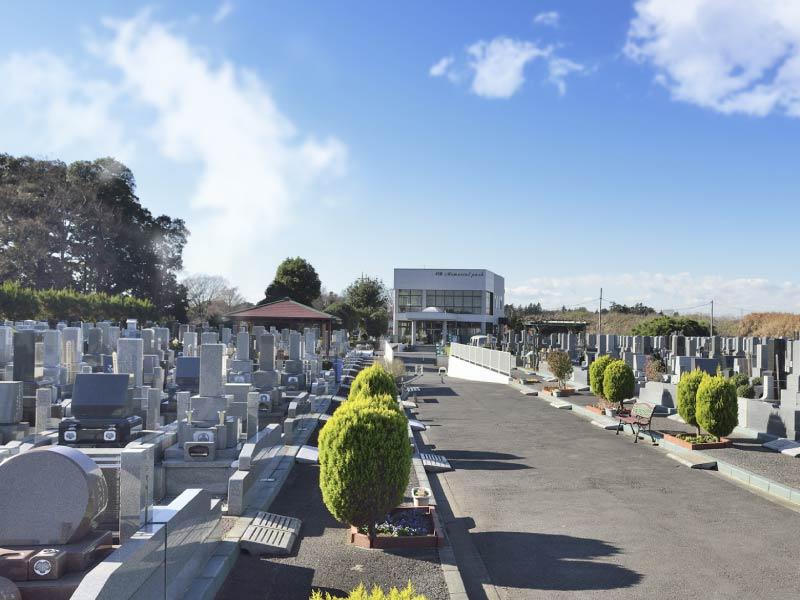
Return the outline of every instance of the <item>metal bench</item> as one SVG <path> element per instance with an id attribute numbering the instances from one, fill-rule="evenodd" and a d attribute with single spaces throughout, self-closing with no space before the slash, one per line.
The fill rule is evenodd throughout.
<path id="1" fill-rule="evenodd" d="M 631 429 L 634 435 L 634 443 L 638 443 L 639 435 L 644 431 L 650 435 L 653 445 L 657 444 L 651 428 L 652 419 L 655 409 L 655 405 L 642 402 L 636 402 L 628 415 L 619 415 L 619 423 L 617 427 L 616 435 L 623 431 L 626 424 L 631 426 Z"/>

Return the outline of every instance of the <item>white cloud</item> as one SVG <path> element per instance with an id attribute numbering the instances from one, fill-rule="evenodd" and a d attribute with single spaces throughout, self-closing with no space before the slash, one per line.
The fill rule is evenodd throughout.
<path id="1" fill-rule="evenodd" d="M 429 75 L 432 77 L 440 77 L 446 75 L 454 60 L 453 56 L 446 56 L 441 59 L 432 66 L 429 71 Z"/>
<path id="2" fill-rule="evenodd" d="M 226 19 L 232 12 L 234 8 L 233 3 L 228 0 L 225 0 L 220 4 L 212 18 L 213 23 L 219 23 Z"/>
<path id="3" fill-rule="evenodd" d="M 536 58 L 548 56 L 551 52 L 551 48 L 542 48 L 531 42 L 502 37 L 498 37 L 488 42 L 481 40 L 471 45 L 466 51 L 471 57 L 470 66 L 474 71 L 474 77 L 471 88 L 474 93 L 485 98 L 509 98 L 520 89 L 525 80 L 524 69 L 527 64 Z"/>
<path id="4" fill-rule="evenodd" d="M 547 64 L 548 75 L 547 80 L 556 86 L 562 96 L 566 91 L 566 78 L 573 74 L 586 72 L 586 67 L 576 62 L 556 55 L 552 46 L 541 46 L 533 42 L 500 36 L 489 41 L 479 40 L 466 48 L 467 64 L 461 68 L 453 56 L 447 56 L 441 59 L 430 68 L 429 75 L 433 77 L 445 77 L 455 85 L 467 79 L 471 79 L 471 91 L 480 97 L 492 99 L 506 99 L 511 97 L 521 89 L 525 82 L 525 69 L 531 63 L 540 59 Z"/>
<path id="5" fill-rule="evenodd" d="M 109 82 L 81 78 L 69 64 L 51 52 L 41 51 L 28 54 L 13 54 L 0 61 L 0 79 L 3 83 L 3 91 L 0 95 L 0 128 L 3 132 L 5 150 L 16 147 L 40 148 L 57 155 L 74 153 L 86 145 L 101 149 L 101 153 L 112 155 L 124 160 L 133 153 L 133 144 L 124 136 L 123 127 L 111 108 L 118 97 L 118 89 Z"/>
<path id="6" fill-rule="evenodd" d="M 541 302 L 545 308 L 558 308 L 562 306 L 583 306 L 596 310 L 600 287 L 604 289 L 604 305 L 613 301 L 623 304 L 643 303 L 659 310 L 682 309 L 708 303 L 711 299 L 715 299 L 715 310 L 720 314 L 739 314 L 740 307 L 745 312 L 753 310 L 782 310 L 797 311 L 800 307 L 800 284 L 788 281 L 774 281 L 764 278 L 726 278 L 715 275 L 696 275 L 685 272 L 669 274 L 654 272 L 638 272 L 611 274 L 590 274 L 567 277 L 544 277 L 529 279 L 517 285 L 511 285 L 506 291 L 507 302 L 515 303 Z"/>
<path id="7" fill-rule="evenodd" d="M 586 70 L 584 66 L 571 60 L 564 58 L 554 57 L 548 60 L 548 67 L 549 75 L 548 80 L 556 86 L 560 95 L 564 95 L 566 91 L 566 79 L 570 74 L 577 73 L 584 73 Z"/>
<path id="8" fill-rule="evenodd" d="M 652 65 L 656 70 L 656 81 L 665 86 L 675 99 L 692 103 L 724 113 L 742 113 L 761 117 L 774 111 L 800 118 L 800 3 L 795 0 L 686 0 L 638 0 L 635 5 L 636 15 L 630 24 L 625 52 L 631 59 Z"/>
<path id="9" fill-rule="evenodd" d="M 536 15 L 533 20 L 535 24 L 540 25 L 551 27 L 556 27 L 559 25 L 560 17 L 559 13 L 555 11 L 546 11 L 548 12 L 543 12 Z"/>
<path id="10" fill-rule="evenodd" d="M 184 261 L 187 271 L 219 273 L 236 282 L 245 294 L 258 296 L 275 265 L 267 263 L 255 278 L 253 257 L 263 255 L 265 240 L 286 228 L 299 206 L 319 197 L 313 186 L 346 173 L 347 147 L 338 138 L 303 136 L 277 106 L 257 74 L 227 61 L 212 66 L 203 50 L 194 49 L 187 40 L 143 13 L 129 20 L 105 21 L 106 35 L 92 41 L 88 57 L 114 73 L 114 79 L 92 79 L 65 59 L 44 52 L 0 59 L 0 80 L 5 84 L 0 99 L 0 128 L 29 133 L 37 139 L 27 146 L 35 154 L 57 153 L 66 148 L 80 148 L 82 156 L 113 154 L 120 156 L 118 150 L 154 144 L 160 157 L 199 170 L 195 188 L 188 192 L 189 214 L 183 214 L 191 233 Z M 25 121 L 21 126 L 10 126 L 18 114 Z M 145 127 L 132 116 L 145 114 Z M 92 64 L 84 56 L 81 65 Z"/>

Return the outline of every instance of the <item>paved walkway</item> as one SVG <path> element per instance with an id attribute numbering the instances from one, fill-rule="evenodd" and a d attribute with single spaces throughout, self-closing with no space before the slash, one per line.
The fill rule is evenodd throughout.
<path id="1" fill-rule="evenodd" d="M 440 506 L 440 513 L 452 512 L 447 527 L 471 598 L 736 598 L 795 597 L 800 589 L 797 560 L 800 555 L 800 513 L 749 492 L 714 473 L 689 470 L 643 443 L 633 444 L 631 436 L 615 436 L 564 410 L 556 410 L 538 398 L 524 396 L 508 386 L 467 382 L 447 378 L 443 386 L 432 373 L 423 377 L 419 417 L 429 425 L 425 438 L 452 462 L 455 471 L 432 478 L 432 485 L 446 490 L 450 506 Z"/>

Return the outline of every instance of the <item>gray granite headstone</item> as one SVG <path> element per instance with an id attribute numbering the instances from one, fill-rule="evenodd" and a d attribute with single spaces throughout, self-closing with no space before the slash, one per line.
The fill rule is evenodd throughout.
<path id="1" fill-rule="evenodd" d="M 246 332 L 241 332 L 236 335 L 236 347 L 237 359 L 240 360 L 245 361 L 250 359 L 250 335 Z"/>
<path id="2" fill-rule="evenodd" d="M 0 481 L 3 485 L 3 492 L 0 496 L 0 545 L 43 545 L 66 544 L 78 541 L 90 532 L 100 514 L 105 510 L 108 500 L 108 489 L 100 468 L 97 464 L 79 450 L 63 446 L 50 446 L 18 454 L 0 464 Z"/>
<path id="3" fill-rule="evenodd" d="M 262 334 L 259 339 L 259 344 L 260 348 L 259 353 L 259 369 L 265 371 L 270 371 L 274 370 L 275 364 L 275 337 L 271 334 Z"/>
<path id="4" fill-rule="evenodd" d="M 14 333 L 13 343 L 14 349 L 14 365 L 13 376 L 15 381 L 31 382 L 34 380 L 35 358 L 35 331 L 31 330 L 22 330 Z"/>
<path id="5" fill-rule="evenodd" d="M 43 333 L 43 340 L 44 350 L 43 363 L 44 367 L 53 368 L 59 366 L 61 361 L 61 353 L 62 347 L 61 332 L 57 330 L 48 330 Z"/>
<path id="6" fill-rule="evenodd" d="M 18 381 L 2 381 L 0 384 L 0 424 L 17 424 L 23 419 L 23 383 Z"/>
<path id="7" fill-rule="evenodd" d="M 297 361 L 301 359 L 300 352 L 301 338 L 301 334 L 295 331 L 291 331 L 289 338 L 289 359 Z"/>
<path id="8" fill-rule="evenodd" d="M 143 377 L 144 344 L 142 338 L 121 338 L 118 340 L 117 361 L 119 373 L 134 374 L 134 387 L 142 387 Z"/>
<path id="9" fill-rule="evenodd" d="M 222 396 L 224 391 L 224 387 L 222 371 L 223 359 L 225 348 L 224 344 L 208 343 L 203 343 L 200 348 L 200 371 L 199 396 L 214 397 Z"/>

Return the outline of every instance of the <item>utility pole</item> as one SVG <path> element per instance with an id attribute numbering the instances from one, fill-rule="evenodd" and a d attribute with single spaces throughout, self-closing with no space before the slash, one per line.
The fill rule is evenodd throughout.
<path id="1" fill-rule="evenodd" d="M 710 335 L 713 336 L 714 334 L 714 301 L 712 298 L 711 303 L 711 318 L 710 331 Z"/>
<path id="2" fill-rule="evenodd" d="M 602 329 L 602 308 L 603 290 L 601 287 L 600 290 L 599 309 L 598 316 L 598 337 L 601 333 Z"/>

